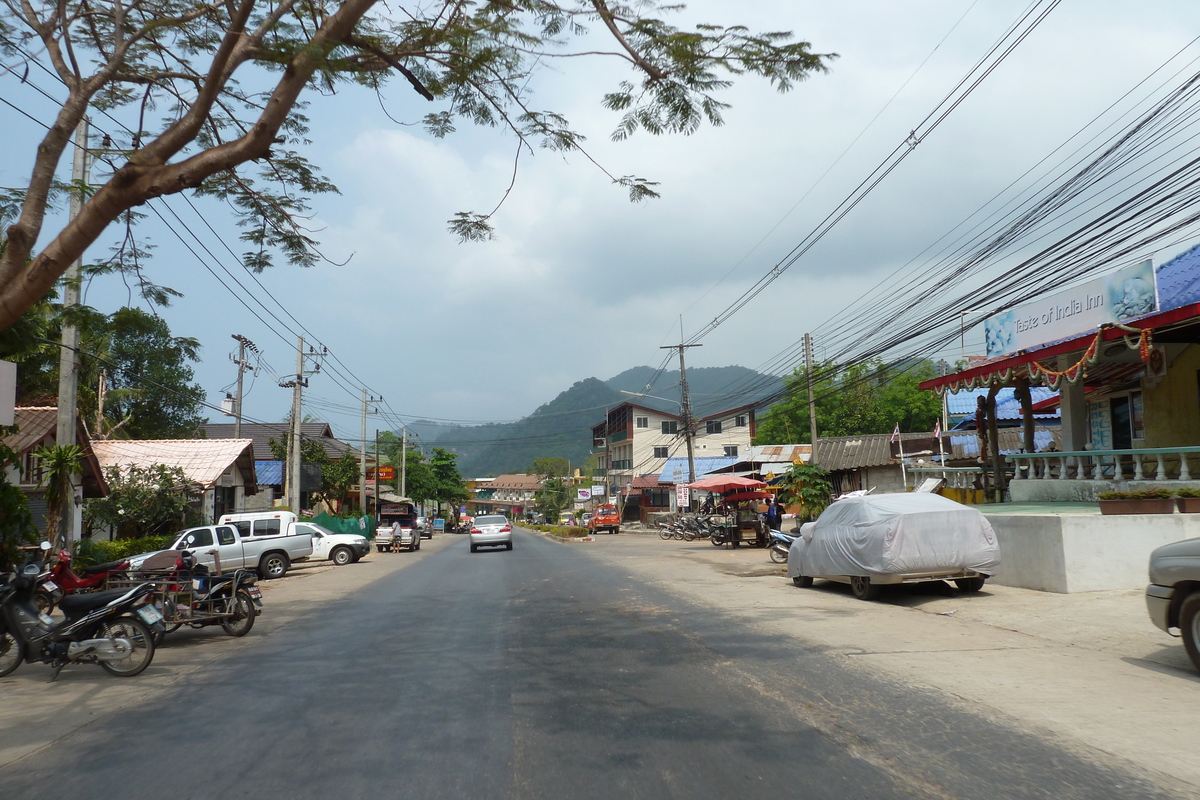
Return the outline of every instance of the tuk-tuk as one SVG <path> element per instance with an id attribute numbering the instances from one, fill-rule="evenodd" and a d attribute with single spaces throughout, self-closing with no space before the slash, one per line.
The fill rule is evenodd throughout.
<path id="1" fill-rule="evenodd" d="M 575 515 L 571 512 L 561 512 L 559 516 L 559 520 L 558 524 L 562 526 L 569 526 L 573 527 L 576 526 L 576 522 Z"/>

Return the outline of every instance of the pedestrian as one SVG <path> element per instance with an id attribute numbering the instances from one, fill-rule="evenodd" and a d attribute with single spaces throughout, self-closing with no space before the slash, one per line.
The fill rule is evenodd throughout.
<path id="1" fill-rule="evenodd" d="M 773 530 L 781 530 L 782 526 L 784 510 L 783 506 L 779 504 L 778 499 L 773 497 L 766 511 L 766 521 L 768 529 Z"/>

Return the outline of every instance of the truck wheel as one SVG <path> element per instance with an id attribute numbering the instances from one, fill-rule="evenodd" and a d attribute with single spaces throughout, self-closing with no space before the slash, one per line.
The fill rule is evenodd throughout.
<path id="1" fill-rule="evenodd" d="M 419 551 L 421 547 L 421 538 L 422 537 L 418 536 L 415 543 L 415 550 Z"/>
<path id="2" fill-rule="evenodd" d="M 381 545 L 376 545 L 378 553 L 383 553 L 385 548 Z"/>
<path id="3" fill-rule="evenodd" d="M 283 553 L 269 553 L 263 557 L 257 570 L 262 578 L 267 579 L 275 579 L 283 577 L 287 573 L 290 563 L 287 555 Z"/>
<path id="4" fill-rule="evenodd" d="M 1196 668 L 1200 670 L 1200 592 L 1196 592 L 1187 597 L 1180 608 L 1179 619 L 1179 626 L 1186 651 Z"/>
<path id="5" fill-rule="evenodd" d="M 348 547 L 341 546 L 336 548 L 331 555 L 331 559 L 334 564 L 339 566 L 349 564 L 353 559 L 352 554 Z"/>

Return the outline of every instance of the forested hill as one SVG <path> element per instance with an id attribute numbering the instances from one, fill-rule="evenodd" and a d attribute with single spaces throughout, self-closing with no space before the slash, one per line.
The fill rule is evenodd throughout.
<path id="1" fill-rule="evenodd" d="M 591 427 L 601 421 L 606 409 L 625 401 L 678 413 L 677 402 L 664 402 L 650 398 L 634 398 L 620 390 L 656 395 L 678 401 L 680 397 L 678 371 L 662 373 L 649 389 L 645 388 L 657 371 L 650 367 L 634 367 L 606 381 L 590 378 L 579 381 L 525 418 L 516 422 L 469 426 L 451 426 L 420 420 L 410 426 L 425 444 L 445 448 L 458 454 L 460 472 L 468 478 L 522 471 L 538 456 L 569 458 L 572 467 L 582 466 L 591 453 Z M 780 379 L 762 375 L 746 368 L 734 367 L 688 369 L 689 392 L 697 414 L 713 412 L 747 402 L 748 397 L 733 393 L 754 387 L 753 399 L 764 397 L 781 386 Z"/>

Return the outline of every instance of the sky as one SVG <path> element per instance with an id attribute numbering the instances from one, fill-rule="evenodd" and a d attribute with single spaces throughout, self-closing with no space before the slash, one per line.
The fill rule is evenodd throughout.
<path id="1" fill-rule="evenodd" d="M 600 104 L 603 94 L 630 73 L 616 60 L 554 61 L 529 84 L 540 107 L 561 111 L 587 138 L 586 149 L 612 175 L 639 175 L 658 182 L 662 198 L 635 204 L 585 157 L 539 151 L 521 156 L 514 187 L 493 218 L 494 241 L 460 244 L 445 226 L 458 210 L 490 211 L 511 182 L 516 141 L 503 131 L 463 125 L 441 141 L 388 118 L 412 121 L 433 109 L 399 80 L 378 97 L 361 89 L 310 98 L 311 145 L 305 152 L 341 190 L 313 199 L 313 227 L 329 262 L 307 270 L 282 264 L 250 280 L 224 246 L 242 253 L 231 218 L 215 203 L 198 203 L 217 240 L 179 198 L 169 202 L 226 267 L 271 307 L 275 298 L 337 358 L 309 380 L 304 413 L 329 421 L 347 442 L 360 438 L 359 397 L 365 384 L 385 413 L 368 419 L 368 433 L 420 418 L 470 423 L 519 419 L 585 377 L 608 378 L 634 365 L 659 366 L 668 346 L 694 333 L 779 262 L 926 116 L 1027 6 L 1026 1 L 962 0 L 692 3 L 678 21 L 743 24 L 753 30 L 790 30 L 821 52 L 838 53 L 830 68 L 780 95 L 754 76 L 741 76 L 724 94 L 726 124 L 694 134 L 609 140 L 619 118 Z M 1200 33 L 1200 4 L 1187 0 L 1131 4 L 1114 0 L 1065 0 L 870 196 L 755 300 L 688 352 L 688 368 L 732 365 L 781 369 L 776 354 L 812 332 L 818 357 L 842 310 L 887 279 Z M 196 337 L 203 346 L 195 377 L 216 406 L 234 381 L 234 333 L 255 341 L 266 363 L 257 376 L 247 376 L 246 416 L 272 422 L 287 416 L 291 393 L 276 384 L 295 369 L 295 336 L 260 309 L 250 310 L 167 231 L 149 222 L 145 230 L 157 247 L 148 276 L 185 294 L 160 312 L 176 335 Z M 6 106 L 0 106 L 0 187 L 26 181 L 40 129 Z M 54 108 L 11 73 L 0 76 L 0 95 L 45 120 Z M 106 312 L 130 301 L 120 278 L 105 278 L 88 285 L 86 303 Z M 591 33 L 587 45 L 608 48 L 600 32 Z M 1147 255 L 1158 263 L 1184 247 Z"/>

